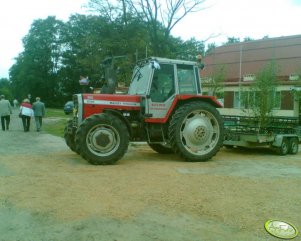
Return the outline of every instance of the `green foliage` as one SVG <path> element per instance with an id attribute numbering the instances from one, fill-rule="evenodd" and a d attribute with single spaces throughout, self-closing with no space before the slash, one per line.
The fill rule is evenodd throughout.
<path id="1" fill-rule="evenodd" d="M 5 95 L 6 99 L 13 101 L 11 100 L 13 100 L 13 96 L 12 94 L 9 80 L 5 78 L 1 78 L 3 79 L 0 79 L 0 93 L 1 95 Z"/>
<path id="2" fill-rule="evenodd" d="M 242 99 L 246 107 L 250 108 L 252 111 L 254 116 L 257 117 L 262 125 L 266 123 L 269 116 L 272 116 L 272 111 L 276 103 L 280 101 L 276 98 L 280 98 L 276 94 L 276 88 L 278 84 L 277 77 L 276 79 L 277 73 L 277 67 L 274 61 L 273 61 L 268 64 L 260 71 L 257 73 L 256 78 L 250 88 L 249 94 L 242 94 Z"/>
<path id="3" fill-rule="evenodd" d="M 244 40 L 242 41 L 247 42 L 252 41 L 255 40 L 250 37 L 244 37 Z"/>
<path id="4" fill-rule="evenodd" d="M 136 61 L 145 57 L 154 56 L 192 60 L 199 53 L 204 53 L 204 42 L 193 39 L 185 41 L 170 35 L 170 31 L 179 20 L 190 11 L 173 23 L 175 15 L 170 15 L 172 22 L 166 25 L 158 18 L 148 19 L 146 15 L 142 16 L 141 5 L 137 8 L 128 1 L 120 1 L 113 5 L 104 0 L 90 0 L 88 5 L 100 15 L 72 15 L 66 23 L 52 16 L 45 19 L 38 19 L 33 22 L 29 31 L 23 40 L 24 51 L 17 56 L 15 63 L 10 69 L 9 73 L 11 82 L 9 88 L 11 95 L 21 100 L 30 93 L 33 98 L 40 96 L 47 106 L 62 106 L 75 93 L 83 91 L 79 83 L 80 76 L 88 76 L 92 87 L 101 89 L 102 85 L 101 79 L 104 73 L 101 67 L 102 61 L 109 56 L 127 56 L 115 64 L 118 69 L 118 81 L 128 84 L 132 75 L 132 70 Z M 198 0 L 191 10 L 202 2 Z M 173 0 L 167 4 L 174 4 Z M 159 4 L 156 10 L 160 10 Z"/>
<path id="5" fill-rule="evenodd" d="M 223 89 L 226 73 L 226 67 L 223 65 L 218 65 L 214 66 L 212 74 L 210 77 L 210 82 L 208 85 L 208 91 L 209 95 L 212 95 L 217 97 L 220 98 L 223 96 Z"/>
<path id="6" fill-rule="evenodd" d="M 301 67 L 299 67 L 296 71 L 295 73 L 296 77 L 295 84 L 295 88 L 293 88 L 292 92 L 295 100 L 297 101 L 301 101 Z"/>
<path id="7" fill-rule="evenodd" d="M 211 43 L 207 45 L 207 48 L 205 54 L 207 55 L 211 53 L 217 46 L 215 43 Z"/>
<path id="8" fill-rule="evenodd" d="M 34 21 L 28 34 L 23 38 L 24 52 L 19 55 L 16 60 L 16 64 L 14 64 L 10 70 L 10 75 L 15 95 L 21 98 L 30 94 L 34 97 L 41 96 L 46 101 L 52 100 L 58 93 L 59 86 L 58 85 L 57 72 L 60 65 L 60 58 L 63 47 L 60 42 L 60 39 L 63 22 L 55 19 L 55 17 L 49 17 L 44 20 L 39 19 Z"/>
<path id="9" fill-rule="evenodd" d="M 179 43 L 178 46 L 178 52 L 176 57 L 180 59 L 189 60 L 195 61 L 197 53 L 198 54 L 204 55 L 205 49 L 205 45 L 203 41 L 198 41 L 194 38 L 192 38 L 182 43 Z"/>
<path id="10" fill-rule="evenodd" d="M 240 42 L 240 38 L 230 37 L 228 37 L 227 42 L 223 44 L 226 45 L 234 43 L 239 43 Z"/>

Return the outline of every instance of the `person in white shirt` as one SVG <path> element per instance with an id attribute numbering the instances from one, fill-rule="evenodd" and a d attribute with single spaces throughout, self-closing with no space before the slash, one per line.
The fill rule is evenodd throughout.
<path id="1" fill-rule="evenodd" d="M 30 129 L 30 125 L 31 117 L 35 116 L 32 108 L 32 104 L 31 106 L 29 99 L 25 98 L 27 99 L 24 99 L 20 106 L 20 113 L 22 120 L 24 131 L 24 132 L 28 132 Z"/>

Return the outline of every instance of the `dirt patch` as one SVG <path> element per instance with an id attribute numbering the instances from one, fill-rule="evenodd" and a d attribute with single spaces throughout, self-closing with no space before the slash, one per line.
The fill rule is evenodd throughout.
<path id="1" fill-rule="evenodd" d="M 72 240 L 79 241 L 99 240 L 110 241 L 147 241 L 158 240 L 167 241 L 256 240 L 279 240 L 266 233 L 263 226 L 265 221 L 276 218 L 291 222 L 300 230 L 301 226 L 300 210 L 301 204 L 301 152 L 297 155 L 277 156 L 272 151 L 264 149 L 236 149 L 232 150 L 222 149 L 211 161 L 203 163 L 191 163 L 185 162 L 175 155 L 161 155 L 154 152 L 146 145 L 132 144 L 123 159 L 113 166 L 92 166 L 65 146 L 63 138 L 56 137 L 40 132 L 22 132 L 21 120 L 14 116 L 10 132 L 0 132 L 0 241 Z"/>

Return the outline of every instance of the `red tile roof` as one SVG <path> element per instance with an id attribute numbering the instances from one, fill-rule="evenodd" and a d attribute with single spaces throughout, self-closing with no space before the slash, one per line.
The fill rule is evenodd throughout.
<path id="1" fill-rule="evenodd" d="M 301 35 L 297 35 L 291 36 L 264 39 L 231 44 L 215 48 L 208 54 L 204 57 L 205 68 L 201 73 L 201 77 L 209 77 L 213 76 L 214 70 L 219 69 L 219 66 L 225 66 L 226 72 L 226 82 L 236 82 L 245 75 L 250 74 L 257 74 L 265 65 L 273 60 L 275 60 L 277 66 L 279 66 L 278 71 L 278 76 L 288 80 L 288 76 L 294 73 L 301 74 Z"/>

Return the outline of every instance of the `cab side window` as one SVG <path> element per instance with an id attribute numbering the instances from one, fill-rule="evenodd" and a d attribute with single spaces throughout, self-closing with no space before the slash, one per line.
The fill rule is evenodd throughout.
<path id="1" fill-rule="evenodd" d="M 174 82 L 174 66 L 172 65 L 165 64 L 161 64 L 159 69 L 155 69 L 154 72 L 151 88 L 150 93 L 150 97 L 153 102 L 164 102 L 169 98 L 175 93 Z"/>
<path id="2" fill-rule="evenodd" d="M 177 72 L 179 89 L 179 93 L 182 94 L 197 94 L 197 88 L 195 79 L 195 75 L 193 66 L 185 65 L 178 65 L 177 68 Z"/>

